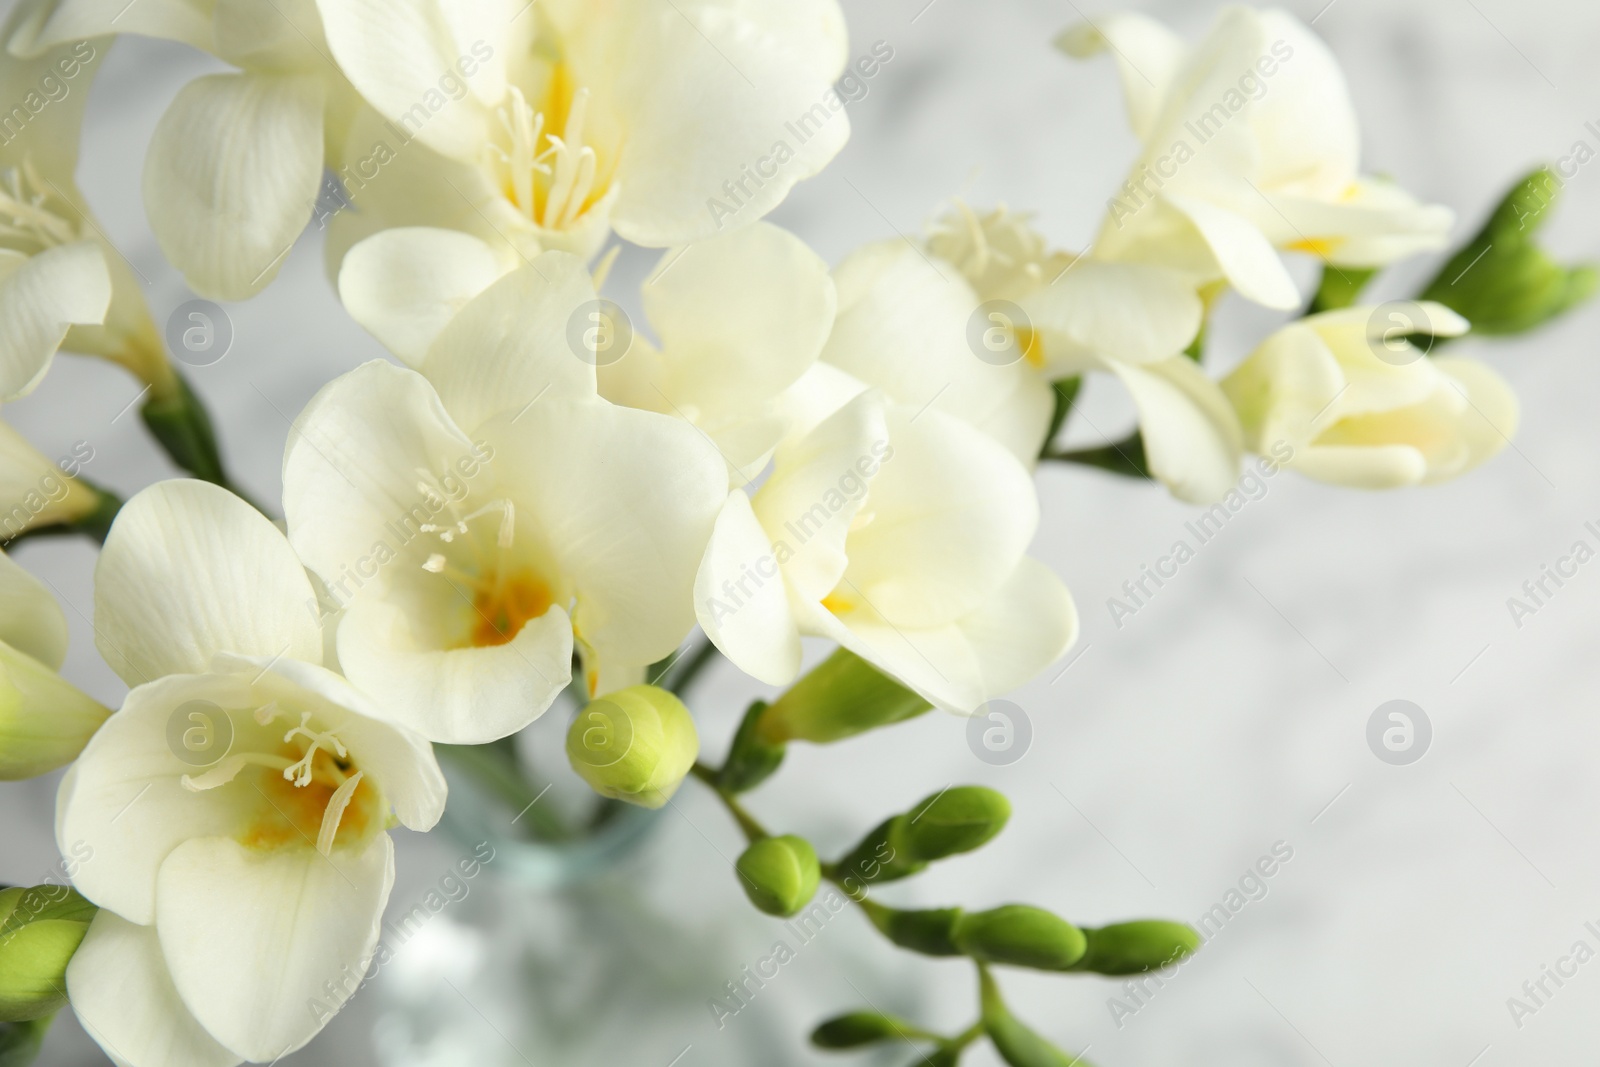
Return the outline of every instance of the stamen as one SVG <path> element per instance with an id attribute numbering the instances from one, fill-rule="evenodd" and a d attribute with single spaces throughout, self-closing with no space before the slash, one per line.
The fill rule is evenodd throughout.
<path id="1" fill-rule="evenodd" d="M 207 791 L 229 783 L 248 765 L 257 765 L 287 771 L 292 766 L 291 761 L 285 757 L 262 753 L 242 753 L 230 757 L 199 775 L 184 775 L 180 780 L 181 787 L 192 792 Z"/>
<path id="2" fill-rule="evenodd" d="M 286 780 L 292 780 L 297 787 L 309 786 L 313 778 L 313 761 L 316 754 L 325 745 L 329 747 L 342 759 L 347 758 L 348 753 L 333 731 L 319 732 L 308 729 L 311 712 L 303 712 L 300 725 L 290 730 L 284 737 L 285 744 L 302 735 L 311 742 L 301 760 L 291 764 L 284 769 L 283 776 Z"/>
<path id="3" fill-rule="evenodd" d="M 20 164 L 9 168 L 0 175 L 0 215 L 10 218 L 10 223 L 0 222 L 0 237 L 9 237 L 38 243 L 46 249 L 78 239 L 75 227 L 45 206 L 51 198 L 51 193 L 46 191 L 46 184 L 37 173 L 29 157 L 24 157 Z"/>
<path id="4" fill-rule="evenodd" d="M 357 771 L 342 783 L 332 795 L 324 812 L 316 847 L 323 856 L 330 855 L 341 820 L 363 776 L 363 772 Z"/>

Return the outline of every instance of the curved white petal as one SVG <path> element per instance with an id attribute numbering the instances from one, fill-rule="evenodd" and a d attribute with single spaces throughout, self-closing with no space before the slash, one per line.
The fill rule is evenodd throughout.
<path id="1" fill-rule="evenodd" d="M 243 708 L 251 702 L 247 679 L 215 676 L 173 676 L 131 690 L 122 708 L 93 736 L 59 790 L 57 805 L 57 843 L 63 855 L 79 855 L 86 847 L 94 857 L 74 874 L 74 884 L 89 900 L 133 922 L 148 924 L 155 920 L 156 874 L 168 853 L 190 837 L 232 833 L 237 827 L 237 813 L 182 787 L 181 778 L 197 769 L 179 759 L 168 745 L 168 725 L 175 712 L 191 700 L 202 700 L 223 708 Z"/>
<path id="2" fill-rule="evenodd" d="M 1139 263 L 1115 263 L 1081 259 L 1055 281 L 1028 294 L 1020 303 L 1035 330 L 1042 332 L 1046 340 L 1045 351 L 1051 370 L 1064 375 L 1082 370 L 1085 362 L 1071 358 L 1076 352 L 1132 363 L 1149 363 L 1169 358 L 1185 350 L 1200 328 L 1204 309 L 1191 281 L 1177 271 Z"/>
<path id="3" fill-rule="evenodd" d="M 259 512 L 223 488 L 190 479 L 157 483 L 125 503 L 106 541 L 95 570 L 96 643 L 103 656 L 125 681 L 133 686 L 169 674 L 204 672 L 219 651 L 320 661 L 322 645 L 315 595 L 302 565 L 281 533 Z"/>
<path id="4" fill-rule="evenodd" d="M 692 405 L 703 413 L 746 412 L 780 394 L 814 364 L 834 324 L 837 294 L 827 266 L 802 240 L 773 225 L 762 222 L 704 242 L 667 252 L 642 289 L 645 311 L 667 358 L 668 378 L 660 386 L 675 405 Z"/>
<path id="5" fill-rule="evenodd" d="M 988 700 L 1025 684 L 1068 650 L 1076 641 L 1080 627 L 1076 607 L 1064 583 L 1048 566 L 1030 557 L 1023 557 L 1016 570 L 989 600 L 958 623 L 975 654 Z"/>
<path id="6" fill-rule="evenodd" d="M 1086 58 L 1108 50 L 1115 56 L 1132 128 L 1141 139 L 1148 139 L 1173 78 L 1186 56 L 1188 49 L 1178 37 L 1164 25 L 1147 16 L 1130 13 L 1114 13 L 1100 16 L 1098 21 L 1079 24 L 1061 33 L 1054 42 L 1062 51 L 1076 58 Z"/>
<path id="7" fill-rule="evenodd" d="M 30 528 L 41 528 L 82 518 L 99 507 L 99 496 L 68 476 L 7 423 L 0 421 L 0 541 L 8 541 Z"/>
<path id="8" fill-rule="evenodd" d="M 1191 196 L 1170 194 L 1164 198 L 1192 223 L 1213 254 L 1222 274 L 1245 298 L 1272 308 L 1288 310 L 1298 306 L 1301 297 L 1273 245 L 1257 227 L 1243 217 L 1229 210 Z"/>
<path id="9" fill-rule="evenodd" d="M 53 670 L 58 669 L 65 660 L 68 644 L 68 634 L 66 618 L 55 598 L 44 584 L 0 551 L 0 641 L 34 658 Z"/>
<path id="10" fill-rule="evenodd" d="M 385 230 L 355 245 L 344 258 L 337 277 L 340 298 L 350 315 L 410 367 L 420 367 L 438 334 L 463 307 L 507 272 L 500 258 L 487 244 L 472 235 L 444 229 L 416 227 Z"/>
<path id="11" fill-rule="evenodd" d="M 324 79 L 314 74 L 211 74 L 187 83 L 159 122 L 149 146 L 144 173 L 144 200 L 148 218 L 165 255 L 181 270 L 193 291 L 218 300 L 244 299 L 269 284 L 310 217 L 322 179 Z"/>
<path id="12" fill-rule="evenodd" d="M 968 715 L 989 698 L 976 652 L 956 623 L 923 628 L 897 626 L 884 619 L 867 605 L 840 617 L 818 608 L 811 609 L 802 623 L 802 632 L 830 638 L 904 684 L 941 709 Z"/>
<path id="13" fill-rule="evenodd" d="M 379 935 L 382 912 L 394 880 L 393 843 L 381 832 L 360 853 L 335 849 L 330 857 L 309 848 L 258 852 L 227 838 L 196 838 L 177 846 L 161 865 L 158 881 L 156 928 L 174 985 L 194 1016 L 220 1043 L 247 1060 L 270 1062 L 306 1044 L 328 1020 L 312 1006 L 323 1004 L 331 1016 L 357 987 L 368 966 Z"/>
<path id="14" fill-rule="evenodd" d="M 799 634 L 773 544 L 754 515 L 748 496 L 741 490 L 733 490 L 718 517 L 695 583 L 694 600 L 698 619 L 708 637 L 738 668 L 769 685 L 784 685 L 795 680 L 802 662 Z"/>
<path id="15" fill-rule="evenodd" d="M 15 55 L 34 56 L 45 50 L 65 44 L 126 33 L 172 40 L 187 44 L 201 51 L 210 51 L 214 46 L 212 15 L 214 4 L 208 0 L 144 0 L 132 5 L 123 0 L 62 0 L 62 2 L 35 4 L 30 17 L 13 27 L 6 47 Z"/>
<path id="16" fill-rule="evenodd" d="M 487 647 L 439 648 L 409 615 L 410 605 L 366 598 L 352 602 L 338 628 L 338 655 L 347 675 L 375 697 L 386 719 L 403 725 L 436 743 L 481 744 L 514 734 L 542 715 L 571 680 L 573 641 L 571 620 L 558 605 L 525 624 L 508 643 Z"/>
<path id="17" fill-rule="evenodd" d="M 1460 474 L 1486 461 L 1505 447 L 1516 433 L 1520 416 L 1519 403 L 1508 383 L 1486 364 L 1453 356 L 1434 359 L 1434 365 L 1458 386 L 1470 409 L 1460 414 L 1456 425 L 1469 453 L 1462 466 L 1452 471 L 1430 471 L 1428 481 L 1439 480 Z"/>
<path id="18" fill-rule="evenodd" d="M 469 433 L 499 413 L 520 413 L 534 403 L 597 396 L 595 358 L 585 334 L 596 298 L 591 279 L 580 260 L 564 252 L 549 252 L 503 277 L 466 305 L 439 334 L 422 369 L 456 422 Z"/>
<path id="19" fill-rule="evenodd" d="M 1237 482 L 1244 437 L 1236 414 L 1219 387 L 1189 358 L 1181 355 L 1139 367 L 1119 362 L 1110 365 L 1132 395 L 1139 414 L 1140 428 L 1151 473 L 1171 490 L 1174 496 L 1189 503 L 1208 504 L 1221 498 Z"/>
<path id="20" fill-rule="evenodd" d="M 29 393 L 38 384 L 72 325 L 103 323 L 112 295 L 111 280 L 99 244 L 87 240 L 50 248 L 30 257 L 8 249 L 0 249 L 0 400 L 8 401 Z"/>
<path id="21" fill-rule="evenodd" d="M 133 924 L 104 909 L 96 915 L 66 970 L 67 988 L 72 1007 L 81 1025 L 119 1067 L 157 1067 L 180 1064 L 186 1067 L 234 1067 L 242 1058 L 217 1043 L 193 1016 L 177 992 L 165 962 L 154 926 Z"/>

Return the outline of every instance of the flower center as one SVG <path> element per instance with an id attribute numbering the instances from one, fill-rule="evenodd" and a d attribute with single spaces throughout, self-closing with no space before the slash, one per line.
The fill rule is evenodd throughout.
<path id="1" fill-rule="evenodd" d="M 53 199 L 62 199 L 61 195 L 41 179 L 27 156 L 19 164 L 0 172 L 0 220 L 0 238 L 24 246 L 15 250 L 33 253 L 77 240 L 78 235 L 75 227 L 46 206 Z"/>
<path id="2" fill-rule="evenodd" d="M 589 89 L 576 89 L 565 65 L 556 65 L 544 108 L 535 110 L 518 87 L 510 87 L 510 99 L 498 112 L 504 143 L 490 145 L 489 164 L 507 201 L 534 225 L 550 230 L 569 229 L 605 192 L 604 181 L 599 178 L 596 150 L 583 142 L 590 97 Z"/>
<path id="3" fill-rule="evenodd" d="M 244 780 L 250 789 L 242 792 L 249 815 L 235 838 L 250 848 L 269 849 L 310 845 L 327 857 L 336 845 L 363 841 L 380 822 L 378 792 L 355 766 L 335 730 L 316 730 L 311 712 L 301 712 L 299 724 L 288 730 L 273 751 L 252 750 L 234 753 L 200 775 L 184 775 L 180 784 L 190 792 L 206 792 L 231 784 L 248 766 L 262 769 L 256 778 Z M 267 728 L 284 713 L 274 702 L 255 710 L 254 719 Z"/>
<path id="4" fill-rule="evenodd" d="M 421 565 L 423 570 L 442 576 L 472 609 L 465 640 L 457 647 L 492 647 L 510 643 L 528 622 L 543 616 L 555 602 L 550 585 L 532 568 L 515 558 L 516 530 L 514 502 L 499 498 L 468 514 L 456 516 L 452 523 L 423 525 L 422 532 L 434 534 L 450 552 L 432 552 Z M 498 512 L 500 516 L 493 549 L 486 549 L 473 534 L 471 522 Z"/>

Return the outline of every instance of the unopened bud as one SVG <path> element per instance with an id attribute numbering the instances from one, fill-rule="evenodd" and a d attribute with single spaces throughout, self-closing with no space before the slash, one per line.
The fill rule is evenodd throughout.
<path id="1" fill-rule="evenodd" d="M 574 720 L 566 739 L 570 764 L 599 794 L 650 808 L 661 808 L 681 784 L 698 755 L 698 738 L 692 717 L 677 696 L 654 686 L 640 685 L 614 692 L 585 706 Z"/>
<path id="2" fill-rule="evenodd" d="M 79 946 L 97 909 L 70 887 L 58 885 L 46 885 L 29 888 L 12 888 L 0 892 L 0 1021 L 15 1022 L 45 1018 L 67 1004 L 65 974 L 67 965 Z"/>
<path id="3" fill-rule="evenodd" d="M 783 917 L 794 916 L 811 901 L 819 885 L 820 867 L 815 851 L 807 841 L 797 836 L 786 835 L 760 839 L 751 844 L 738 859 L 735 866 L 745 890 L 753 904 L 767 914 Z"/>
<path id="4" fill-rule="evenodd" d="M 907 819 L 902 815 L 885 820 L 861 839 L 853 849 L 836 863 L 835 872 L 846 891 L 854 897 L 861 898 L 864 884 L 894 881 L 919 873 L 927 863 L 914 859 L 905 843 L 904 830 Z"/>
<path id="5" fill-rule="evenodd" d="M 760 738 L 771 746 L 794 740 L 829 743 L 917 716 L 931 709 L 931 704 L 849 651 L 840 649 L 802 678 L 761 715 Z"/>
<path id="6" fill-rule="evenodd" d="M 40 661 L 0 641 L 0 780 L 18 780 L 45 774 L 74 760 L 111 711 L 85 695 Z"/>
<path id="7" fill-rule="evenodd" d="M 1146 920 L 1121 923 L 1082 931 L 1087 940 L 1086 953 L 1071 969 L 1108 975 L 1129 975 L 1170 966 L 1192 954 L 1200 944 L 1199 934 L 1186 924 L 1159 920 Z"/>
<path id="8" fill-rule="evenodd" d="M 858 1048 L 881 1042 L 906 1040 L 907 1026 L 895 1018 L 874 1012 L 859 1011 L 845 1014 L 828 1020 L 816 1027 L 811 1036 L 812 1043 L 820 1048 L 834 1050 Z"/>
<path id="9" fill-rule="evenodd" d="M 1084 934 L 1076 927 L 1046 910 L 1026 905 L 1008 905 L 983 912 L 965 914 L 954 926 L 954 941 L 963 953 L 979 961 L 1053 971 L 1069 971 L 1084 955 L 1088 946 Z"/>
<path id="10" fill-rule="evenodd" d="M 949 788 L 926 800 L 908 813 L 904 834 L 905 845 L 913 858 L 920 861 L 932 861 L 976 849 L 995 837 L 1005 826 L 1011 813 L 1011 806 L 1005 797 L 994 790 L 975 786 Z"/>
<path id="11" fill-rule="evenodd" d="M 961 908 L 917 910 L 904 910 L 888 907 L 866 899 L 861 902 L 871 920 L 883 935 L 899 947 L 931 956 L 955 956 L 963 954 L 953 939 L 955 926 L 963 914 Z"/>
<path id="12" fill-rule="evenodd" d="M 731 744 L 728 756 L 717 776 L 717 786 L 730 793 L 740 793 L 753 789 L 777 770 L 787 752 L 783 744 L 769 744 L 760 737 L 761 720 L 768 706 L 764 701 L 756 701 L 748 708 Z"/>

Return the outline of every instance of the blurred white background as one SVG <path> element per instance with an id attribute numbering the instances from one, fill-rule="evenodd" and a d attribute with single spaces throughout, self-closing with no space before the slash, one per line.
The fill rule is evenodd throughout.
<path id="1" fill-rule="evenodd" d="M 1018 1012 L 1061 1045 L 1104 1067 L 1304 1065 L 1572 1066 L 1593 1061 L 1600 961 L 1586 965 L 1518 1028 L 1506 1002 L 1600 923 L 1600 717 L 1595 706 L 1600 564 L 1585 568 L 1518 630 L 1505 602 L 1600 519 L 1596 307 L 1511 344 L 1468 339 L 1459 350 L 1490 361 L 1515 385 L 1524 409 L 1517 444 L 1471 477 L 1433 489 L 1380 495 L 1341 490 L 1282 475 L 1120 630 L 1104 602 L 1179 537 L 1193 512 L 1154 487 L 1072 468 L 1040 471 L 1044 526 L 1034 550 L 1068 580 L 1085 622 L 1076 657 L 1013 696 L 1033 722 L 1032 750 L 1014 766 L 989 767 L 968 750 L 963 721 L 939 715 L 824 750 L 798 745 L 779 776 L 750 799 L 756 813 L 835 852 L 879 818 L 953 782 L 992 784 L 1017 807 L 1010 829 L 990 848 L 883 891 L 890 904 L 1038 902 L 1084 924 L 1148 915 L 1197 920 L 1280 840 L 1294 856 L 1168 988 L 1119 1027 L 1108 1008 L 1111 980 L 1007 973 L 1003 982 Z M 802 1044 L 822 1016 L 870 1002 L 953 1032 L 975 1013 L 971 968 L 892 951 L 853 913 L 841 916 L 720 1032 L 704 1002 L 785 932 L 747 906 L 727 864 L 740 845 L 724 814 L 691 782 L 643 851 L 613 877 L 568 898 L 533 898 L 489 870 L 293 1063 L 673 1064 L 912 1063 L 912 1049 L 835 1060 Z M 1048 46 L 1056 30 L 1114 6 L 1091 0 L 846 0 L 854 55 L 887 41 L 895 55 L 850 112 L 855 131 L 845 153 L 774 215 L 834 262 L 863 241 L 915 232 L 949 195 L 1031 211 L 1055 245 L 1082 247 L 1135 152 L 1110 60 L 1074 64 Z M 1577 0 L 1335 0 L 1296 4 L 1343 61 L 1362 119 L 1365 166 L 1459 212 L 1463 239 L 1510 182 L 1534 164 L 1566 154 L 1600 112 L 1600 9 Z M 189 374 L 215 416 L 234 470 L 251 493 L 275 503 L 288 421 L 327 379 L 383 353 L 340 309 L 324 275 L 314 227 L 263 296 L 229 308 L 236 340 L 225 360 Z M 180 46 L 129 38 L 115 47 L 93 90 L 79 180 L 116 244 L 143 273 L 158 322 L 191 295 L 161 259 L 142 212 L 138 175 L 154 123 L 182 83 L 219 65 Z M 52 457 L 86 440 L 96 453 L 85 475 L 126 494 L 172 473 L 125 408 L 138 387 L 105 364 L 68 357 L 7 417 Z M 92 646 L 91 547 L 61 540 L 26 544 L 16 556 L 64 594 L 74 635 L 67 676 L 113 704 L 121 689 Z M 55 865 L 52 780 L 0 785 L 0 882 L 40 882 Z M 1369 715 L 1394 697 L 1416 701 L 1433 721 L 1432 750 L 1411 767 L 1380 763 L 1364 740 Z M 1600 254 L 1600 167 L 1572 180 L 1548 242 L 1567 258 Z M 402 832 L 396 910 L 408 909 L 467 847 Z M 724 665 L 692 699 L 714 759 L 753 690 Z M 1272 315 L 1229 302 L 1211 341 L 1212 370 L 1226 370 L 1274 323 Z M 452 1043 L 429 1057 L 405 1043 L 412 1005 L 455 1006 Z M 42 1060 L 53 1067 L 104 1062 L 65 1013 Z M 1132 412 L 1113 384 L 1095 381 L 1084 408 L 1093 424 L 1122 436 Z M 1154 0 L 1137 6 L 1197 37 L 1217 4 Z M 1393 269 L 1373 292 L 1410 296 L 1438 259 Z M 582 1049 L 548 1052 L 563 1031 L 599 1034 Z M 636 281 L 654 257 L 630 254 L 615 278 Z M 986 1048 L 966 1062 L 998 1063 Z"/>

